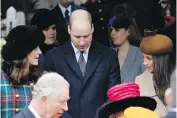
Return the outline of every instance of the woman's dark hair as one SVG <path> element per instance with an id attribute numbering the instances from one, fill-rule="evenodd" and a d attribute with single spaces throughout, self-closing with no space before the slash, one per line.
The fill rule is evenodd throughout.
<path id="1" fill-rule="evenodd" d="M 165 106 L 166 104 L 164 100 L 165 93 L 166 89 L 170 86 L 170 78 L 171 74 L 175 67 L 175 65 L 172 61 L 172 53 L 168 53 L 170 54 L 156 55 L 151 56 L 153 57 L 153 67 L 154 68 L 153 75 L 154 85 L 155 91 L 160 100 L 162 101 Z"/>
<path id="2" fill-rule="evenodd" d="M 25 58 L 21 60 L 7 61 L 3 61 L 2 64 L 2 71 L 4 71 L 12 83 L 12 84 L 16 85 L 14 84 L 22 84 L 26 82 L 27 82 L 28 78 L 28 76 L 30 80 L 34 80 L 34 82 L 36 82 L 38 77 L 42 74 L 43 71 L 38 69 L 38 67 L 36 66 L 30 66 L 28 62 L 27 58 Z"/>
<path id="3" fill-rule="evenodd" d="M 133 17 L 132 19 L 132 23 L 129 27 L 129 33 L 128 40 L 131 45 L 138 47 L 140 46 L 140 41 L 141 43 L 142 38 L 139 31 L 138 27 L 135 20 L 134 19 Z"/>
<path id="4" fill-rule="evenodd" d="M 27 58 L 25 58 L 21 60 L 7 61 L 3 61 L 2 64 L 2 69 L 7 75 L 11 80 L 13 84 L 19 84 L 24 82 L 25 81 L 26 81 L 28 73 L 29 73 L 29 64 Z"/>
<path id="5" fill-rule="evenodd" d="M 135 20 L 133 19 L 135 18 L 128 18 L 127 20 L 126 16 L 122 16 L 124 17 L 126 17 L 120 20 L 118 19 L 113 20 L 113 22 L 112 27 L 116 29 L 122 28 L 126 28 L 124 29 L 129 30 L 128 40 L 131 45 L 138 47 L 140 46 L 140 43 L 142 39 L 138 28 Z M 128 22 L 129 20 L 129 24 Z"/>

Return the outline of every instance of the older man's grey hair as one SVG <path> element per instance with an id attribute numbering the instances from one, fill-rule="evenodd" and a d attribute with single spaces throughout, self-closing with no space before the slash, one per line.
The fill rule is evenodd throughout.
<path id="1" fill-rule="evenodd" d="M 68 88 L 69 90 L 69 86 L 70 86 L 68 82 L 60 75 L 58 73 L 52 72 L 45 72 L 39 79 L 35 85 L 34 84 L 34 88 L 32 92 L 32 96 L 34 99 L 39 98 L 39 99 L 43 96 L 47 96 L 45 97 L 49 98 L 53 97 L 59 94 L 60 90 L 64 88 Z"/>
<path id="2" fill-rule="evenodd" d="M 172 74 L 171 77 L 171 82 L 172 96 L 172 101 L 170 106 L 173 108 L 176 108 L 176 69 L 175 69 Z"/>

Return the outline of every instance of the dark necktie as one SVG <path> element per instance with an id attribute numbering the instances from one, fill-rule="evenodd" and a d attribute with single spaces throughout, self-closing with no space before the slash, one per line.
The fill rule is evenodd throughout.
<path id="1" fill-rule="evenodd" d="M 65 20 L 68 26 L 69 23 L 69 12 L 66 8 L 65 15 Z"/>
<path id="2" fill-rule="evenodd" d="M 85 74 L 86 66 L 86 62 L 83 55 L 84 51 L 80 51 L 80 56 L 78 62 L 78 63 L 80 67 L 81 72 L 84 77 Z"/>

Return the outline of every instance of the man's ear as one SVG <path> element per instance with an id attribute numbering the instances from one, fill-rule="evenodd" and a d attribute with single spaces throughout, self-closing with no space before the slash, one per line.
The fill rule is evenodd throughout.
<path id="1" fill-rule="evenodd" d="M 68 25 L 68 33 L 71 34 L 71 25 Z"/>
<path id="2" fill-rule="evenodd" d="M 172 98 L 172 90 L 173 89 L 169 88 L 165 91 L 165 102 L 167 105 L 171 104 Z"/>
<path id="3" fill-rule="evenodd" d="M 42 96 L 41 98 L 41 102 L 44 104 L 46 104 L 46 99 L 47 101 L 46 96 Z"/>

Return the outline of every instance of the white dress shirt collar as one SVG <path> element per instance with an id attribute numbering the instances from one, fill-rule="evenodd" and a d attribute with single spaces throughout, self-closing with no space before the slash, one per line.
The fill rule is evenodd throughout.
<path id="1" fill-rule="evenodd" d="M 74 45 L 72 41 L 71 40 L 71 44 L 74 50 L 74 51 L 76 58 L 77 62 L 78 62 L 80 54 L 80 52 Z M 83 55 L 86 62 L 87 62 L 89 50 L 90 48 L 90 44 L 87 49 L 84 51 Z"/>
<path id="2" fill-rule="evenodd" d="M 74 45 L 72 41 L 71 42 L 71 43 L 75 53 L 81 52 L 74 46 Z M 88 55 L 90 46 L 89 44 L 88 48 L 83 52 L 86 53 L 87 53 Z"/>
<path id="3" fill-rule="evenodd" d="M 68 16 L 69 15 L 70 17 L 71 13 L 71 5 L 68 6 L 68 8 L 63 7 L 60 3 L 59 1 L 58 5 L 61 10 L 64 17 L 65 17 L 65 11 L 68 10 L 69 12 Z"/>
<path id="4" fill-rule="evenodd" d="M 35 110 L 32 106 L 31 103 L 28 107 L 29 109 L 35 117 L 36 118 L 42 118 L 40 116 Z"/>

